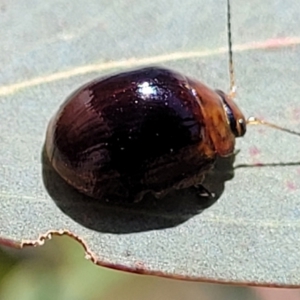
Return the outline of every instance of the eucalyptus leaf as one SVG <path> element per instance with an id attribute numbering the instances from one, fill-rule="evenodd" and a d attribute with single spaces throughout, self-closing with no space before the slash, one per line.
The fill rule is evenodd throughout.
<path id="1" fill-rule="evenodd" d="M 52 169 L 44 154 L 44 142 L 48 122 L 65 98 L 77 87 L 94 78 L 126 69 L 151 64 L 165 66 L 196 78 L 217 89 L 229 90 L 226 20 L 226 0 L 208 1 L 201 0 L 173 1 L 129 1 L 125 0 L 75 1 L 62 0 L 48 1 L 27 1 L 13 0 L 0 5 L 0 194 L 0 243 L 17 247 L 42 244 L 48 233 L 68 234 L 83 244 L 90 259 L 101 265 L 135 272 L 195 280 L 264 285 L 300 286 L 300 233 L 299 228 L 300 206 L 300 137 L 260 126 L 249 127 L 245 137 L 237 141 L 238 153 L 233 157 L 218 162 L 217 169 L 208 176 L 206 183 L 217 195 L 217 202 L 202 206 L 192 192 L 172 194 L 160 202 L 151 199 L 134 207 L 118 207 L 105 203 L 98 203 L 79 194 L 62 181 Z M 300 60 L 300 6 L 296 0 L 250 1 L 232 0 L 232 30 L 237 88 L 237 103 L 247 116 L 256 116 L 300 132 Z"/>

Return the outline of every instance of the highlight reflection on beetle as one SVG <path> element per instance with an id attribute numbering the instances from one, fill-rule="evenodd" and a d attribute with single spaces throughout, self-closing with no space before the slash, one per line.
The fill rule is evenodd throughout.
<path id="1" fill-rule="evenodd" d="M 195 185 L 199 190 L 199 196 L 213 197 L 213 194 L 201 185 L 205 175 L 214 165 L 217 157 L 233 155 L 236 137 L 242 137 L 246 131 L 246 124 L 264 124 L 290 133 L 299 134 L 272 124 L 253 118 L 246 119 L 233 100 L 234 88 L 231 42 L 229 38 L 231 86 L 229 96 L 221 91 L 212 89 L 201 82 L 168 69 L 157 67 L 148 67 L 129 71 L 95 80 L 83 86 L 73 93 L 62 105 L 49 123 L 46 140 L 46 151 L 51 163 L 60 176 L 79 191 L 94 198 L 122 202 L 136 202 L 141 200 L 146 193 L 150 192 L 157 198 L 163 198 L 171 189 L 184 189 Z M 228 29 L 230 34 L 230 14 L 228 14 Z"/>

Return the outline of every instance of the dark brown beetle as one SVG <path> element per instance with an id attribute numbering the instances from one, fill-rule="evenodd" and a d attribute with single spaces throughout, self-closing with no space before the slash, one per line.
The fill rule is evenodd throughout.
<path id="1" fill-rule="evenodd" d="M 244 135 L 246 127 L 246 120 L 233 101 L 222 92 L 213 90 L 201 83 L 169 70 L 155 67 L 150 67 L 119 74 L 92 82 L 76 91 L 61 107 L 49 126 L 46 144 L 47 153 L 55 169 L 65 180 L 82 192 L 97 198 L 120 198 L 139 200 L 145 192 L 152 191 L 156 196 L 164 194 L 171 188 L 184 188 L 201 183 L 204 173 L 212 167 L 217 155 L 224 156 L 232 154 L 234 150 L 235 137 Z"/>
<path id="2" fill-rule="evenodd" d="M 145 193 L 152 192 L 158 199 L 172 189 L 182 189 L 197 185 L 201 194 L 211 195 L 205 188 L 201 186 L 205 173 L 213 167 L 217 156 L 225 157 L 234 153 L 235 138 L 245 135 L 247 122 L 254 124 L 264 122 L 253 118 L 247 121 L 230 96 L 220 91 L 215 91 L 200 82 L 164 68 L 148 67 L 98 79 L 80 88 L 69 97 L 49 124 L 46 141 L 46 150 L 53 167 L 71 185 L 81 192 L 94 198 L 129 202 L 141 200 Z M 234 90 L 229 14 L 228 21 L 231 85 L 232 95 Z M 265 124 L 280 129 L 277 125 Z"/>

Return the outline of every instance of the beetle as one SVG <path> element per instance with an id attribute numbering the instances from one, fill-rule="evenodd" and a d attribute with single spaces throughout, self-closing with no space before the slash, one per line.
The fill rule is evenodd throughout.
<path id="1" fill-rule="evenodd" d="M 218 156 L 225 157 L 234 154 L 235 139 L 246 134 L 246 124 L 263 124 L 292 133 L 291 131 L 255 118 L 246 119 L 233 100 L 235 91 L 233 71 L 230 20 L 230 8 L 228 0 L 228 19 L 229 61 L 231 85 L 229 94 L 211 88 L 199 81 L 168 69 L 154 66 L 132 70 L 96 79 L 82 86 L 69 96 L 49 123 L 46 138 L 46 151 L 51 164 L 61 177 L 79 191 L 93 198 L 121 202 L 139 202 L 146 193 L 151 193 L 157 198 L 162 198 L 172 190 L 197 186 L 200 196 L 213 197 L 213 194 L 201 185 L 207 172 L 212 169 Z"/>
<path id="2" fill-rule="evenodd" d="M 140 200 L 145 192 L 151 191 L 159 198 L 173 188 L 185 188 L 201 183 L 204 174 L 214 165 L 217 155 L 224 156 L 232 154 L 234 150 L 235 137 L 243 136 L 246 128 L 246 120 L 234 102 L 221 91 L 214 91 L 200 82 L 196 81 L 170 70 L 157 67 L 148 67 L 126 72 L 94 81 L 80 88 L 67 99 L 49 125 L 46 144 L 47 152 L 54 167 L 64 179 L 79 190 L 95 198 L 106 197 Z"/>

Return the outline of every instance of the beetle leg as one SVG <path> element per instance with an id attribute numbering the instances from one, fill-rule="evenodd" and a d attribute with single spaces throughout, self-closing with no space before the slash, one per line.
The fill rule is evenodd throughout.
<path id="1" fill-rule="evenodd" d="M 215 194 L 206 189 L 204 186 L 200 185 L 194 185 L 194 187 L 195 187 L 197 191 L 199 196 L 205 198 L 214 198 L 215 196 Z"/>

